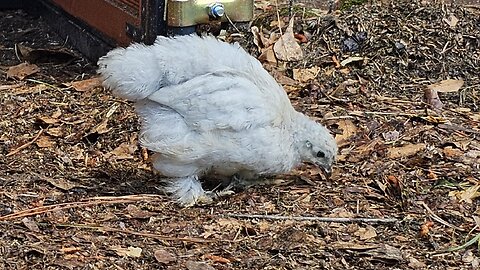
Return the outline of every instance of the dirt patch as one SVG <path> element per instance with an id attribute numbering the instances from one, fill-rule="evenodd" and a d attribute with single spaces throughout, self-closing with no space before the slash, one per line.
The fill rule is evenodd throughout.
<path id="1" fill-rule="evenodd" d="M 58 39 L 39 18 L 34 18 L 21 11 L 0 11 L 0 28 L 9 30 L 1 32 L 0 138 L 0 268 L 12 269 L 398 269 L 475 269 L 480 264 L 475 244 L 450 253 L 445 250 L 464 244 L 478 234 L 479 143 L 480 37 L 480 9 L 437 4 L 423 5 L 406 0 L 392 4 L 357 6 L 344 12 L 328 15 L 300 7 L 293 9 L 297 15 L 293 29 L 304 53 L 304 59 L 294 62 L 280 63 L 270 56 L 264 64 L 285 88 L 296 107 L 322 122 L 337 134 L 340 155 L 330 180 L 323 179 L 318 169 L 306 165 L 289 174 L 270 179 L 270 184 L 251 188 L 206 206 L 182 209 L 173 204 L 158 188 L 158 176 L 149 168 L 149 153 L 139 146 L 137 140 L 138 123 L 131 104 L 113 97 L 95 82 L 95 66 L 70 49 L 75 58 L 64 62 L 38 62 L 38 70 L 22 79 L 7 78 L 8 69 L 21 63 L 17 45 L 52 51 L 68 47 L 68 41 Z M 288 24 L 288 8 L 281 10 L 279 23 L 274 5 L 260 5 L 254 23 L 265 40 L 278 32 L 278 25 Z M 250 32 L 241 41 L 257 57 L 269 47 L 255 46 Z M 426 89 L 434 89 L 443 107 L 425 97 Z M 322 223 L 314 217 L 350 219 Z M 378 223 L 357 218 L 373 218 L 379 221 L 398 220 Z"/>

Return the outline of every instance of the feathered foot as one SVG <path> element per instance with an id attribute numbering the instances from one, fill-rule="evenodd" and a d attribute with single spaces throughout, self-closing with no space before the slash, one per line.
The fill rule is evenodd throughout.
<path id="1" fill-rule="evenodd" d="M 228 186 L 220 190 L 215 189 L 211 191 L 205 191 L 202 187 L 197 175 L 174 178 L 169 178 L 165 180 L 166 185 L 165 187 L 165 191 L 170 194 L 179 205 L 183 207 L 190 207 L 199 204 L 210 204 L 216 199 L 234 194 L 234 189 L 244 189 L 250 186 L 255 185 L 257 181 L 253 180 L 249 181 L 244 177 L 240 175 L 234 175 L 228 185 Z"/>
<path id="2" fill-rule="evenodd" d="M 194 205 L 198 203 L 208 203 L 212 202 L 212 198 L 204 191 L 198 178 L 195 174 L 192 176 L 174 178 L 170 178 L 164 181 L 166 184 L 165 191 L 171 195 L 179 205 L 185 207 L 189 207 Z"/>

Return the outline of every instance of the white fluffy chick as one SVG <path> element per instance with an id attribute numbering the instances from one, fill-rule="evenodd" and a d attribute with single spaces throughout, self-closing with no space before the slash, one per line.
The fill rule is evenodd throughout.
<path id="1" fill-rule="evenodd" d="M 159 37 L 153 45 L 134 44 L 126 48 L 118 48 L 111 51 L 97 62 L 104 86 L 113 90 L 114 95 L 133 101 L 142 123 L 139 137 L 142 145 L 155 153 L 153 157 L 153 167 L 166 177 L 166 189 L 181 206 L 190 206 L 210 197 L 213 193 L 204 191 L 199 178 L 206 175 L 217 175 L 246 180 L 263 176 L 285 173 L 304 162 L 315 164 L 328 173 L 336 157 L 337 147 L 335 140 L 326 128 L 293 108 L 284 89 L 263 68 L 260 62 L 250 55 L 237 44 L 230 44 L 219 41 L 212 37 L 200 37 L 195 35 L 170 38 Z"/>

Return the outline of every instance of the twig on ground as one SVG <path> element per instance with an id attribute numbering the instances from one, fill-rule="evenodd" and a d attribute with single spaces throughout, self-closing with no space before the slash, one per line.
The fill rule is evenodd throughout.
<path id="1" fill-rule="evenodd" d="M 464 229 L 449 223 L 444 220 L 434 213 L 425 203 L 426 202 L 421 201 L 420 203 L 426 210 L 429 214 L 430 214 L 431 218 L 440 223 L 448 227 L 461 231 L 465 231 Z"/>
<path id="2" fill-rule="evenodd" d="M 398 219 L 392 218 L 350 218 L 328 217 L 304 216 L 291 216 L 269 215 L 258 215 L 252 214 L 254 215 L 246 214 L 225 214 L 229 217 L 242 218 L 248 218 L 252 219 L 254 218 L 261 219 L 284 220 L 307 221 L 327 222 L 348 223 L 393 223 L 398 222 Z"/>
<path id="3" fill-rule="evenodd" d="M 126 203 L 145 200 L 152 200 L 152 198 L 157 199 L 161 196 L 158 195 L 135 195 L 115 197 L 97 197 L 91 198 L 86 201 L 82 201 L 63 203 L 44 206 L 28 209 L 17 212 L 3 216 L 0 216 L 0 221 L 4 221 L 16 219 L 55 211 L 74 208 L 85 207 L 96 205 L 105 204 L 113 204 Z"/>
<path id="4" fill-rule="evenodd" d="M 275 0 L 276 13 L 277 17 L 279 32 L 280 32 L 280 36 L 283 36 L 283 33 L 281 27 L 281 21 L 279 11 L 279 7 L 278 2 L 279 1 Z"/>
<path id="5" fill-rule="evenodd" d="M 228 14 L 225 13 L 225 17 L 226 17 L 230 24 L 237 32 L 238 33 L 242 36 L 243 36 L 241 33 L 241 32 L 236 26 L 233 22 L 228 15 Z"/>
<path id="6" fill-rule="evenodd" d="M 44 129 L 40 130 L 38 134 L 30 141 L 13 150 L 6 155 L 6 157 L 12 156 L 13 155 L 28 147 L 36 141 L 40 136 L 43 133 Z"/>
<path id="7" fill-rule="evenodd" d="M 438 127 L 443 129 L 457 131 L 461 131 L 469 133 L 480 134 L 480 131 L 469 128 L 463 127 L 463 126 L 447 124 L 439 124 Z"/>

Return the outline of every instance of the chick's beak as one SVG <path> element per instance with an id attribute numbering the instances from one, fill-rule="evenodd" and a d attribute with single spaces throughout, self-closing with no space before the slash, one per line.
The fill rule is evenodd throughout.
<path id="1" fill-rule="evenodd" d="M 323 172 L 325 176 L 327 179 L 330 178 L 330 177 L 332 173 L 332 166 L 330 165 L 323 165 L 321 166 L 320 167 L 320 168 Z"/>

